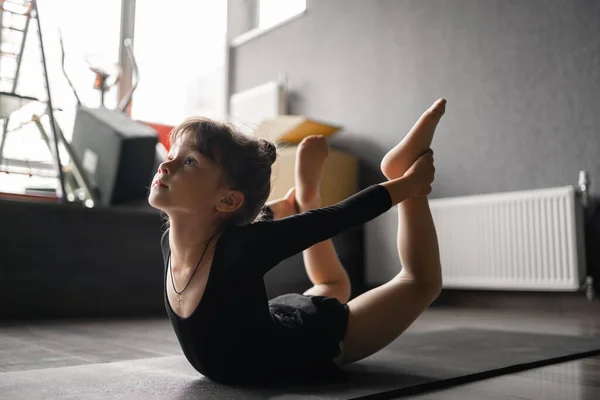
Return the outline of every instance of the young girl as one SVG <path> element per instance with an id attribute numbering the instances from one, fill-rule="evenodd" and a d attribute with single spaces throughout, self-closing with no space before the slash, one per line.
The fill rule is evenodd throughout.
<path id="1" fill-rule="evenodd" d="M 322 168 L 328 153 L 326 138 L 313 135 L 300 142 L 296 167 L 296 185 L 283 199 L 264 204 L 270 193 L 271 167 L 277 156 L 275 145 L 269 141 L 242 134 L 229 125 L 201 118 L 191 118 L 174 128 L 170 136 L 173 145 L 154 178 L 149 198 L 150 205 L 165 212 L 170 223 L 161 240 L 165 266 L 165 307 L 186 358 L 197 371 L 215 381 L 232 384 L 242 383 L 339 381 L 345 377 L 340 365 L 360 360 L 380 350 L 398 337 L 437 297 L 441 289 L 441 272 L 436 234 L 427 199 L 434 177 L 433 152 L 429 149 L 435 129 L 445 109 L 445 99 L 439 99 L 424 113 L 404 139 L 382 159 L 381 168 L 388 181 L 371 186 L 334 205 L 321 208 L 319 191 Z M 398 250 L 403 268 L 392 280 L 349 301 L 350 294 L 348 277 L 336 254 L 330 238 L 355 225 L 363 224 L 387 211 L 394 205 L 399 205 Z M 314 286 L 302 294 L 287 294 L 268 301 L 262 276 L 281 261 L 302 251 L 307 271 Z"/>

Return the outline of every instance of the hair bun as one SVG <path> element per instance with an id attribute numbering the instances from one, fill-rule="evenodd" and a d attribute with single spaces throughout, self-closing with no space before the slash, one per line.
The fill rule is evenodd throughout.
<path id="1" fill-rule="evenodd" d="M 274 164 L 277 158 L 277 150 L 275 144 L 268 140 L 264 139 L 260 139 L 260 142 L 261 146 L 264 156 L 270 165 Z"/>

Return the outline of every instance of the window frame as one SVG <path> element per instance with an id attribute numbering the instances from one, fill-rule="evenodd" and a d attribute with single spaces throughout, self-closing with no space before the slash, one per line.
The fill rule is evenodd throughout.
<path id="1" fill-rule="evenodd" d="M 285 19 L 271 26 L 264 28 L 256 27 L 245 32 L 231 39 L 230 44 L 231 47 L 237 47 L 267 33 L 291 22 L 302 17 L 307 13 L 309 6 L 309 1 L 307 0 L 304 10 Z M 258 24 L 259 16 L 259 4 L 257 0 L 254 10 L 256 24 Z"/>

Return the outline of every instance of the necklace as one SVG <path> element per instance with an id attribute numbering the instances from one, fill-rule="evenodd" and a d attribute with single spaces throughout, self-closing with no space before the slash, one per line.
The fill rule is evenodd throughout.
<path id="1" fill-rule="evenodd" d="M 176 288 L 175 288 L 172 268 L 171 257 L 171 251 L 169 251 L 169 254 L 168 259 L 171 272 L 172 284 L 174 290 L 177 294 L 177 295 L 178 306 L 180 306 L 182 299 L 182 294 L 187 288 L 204 257 L 206 251 L 209 245 L 212 240 L 217 234 L 216 232 L 209 240 L 202 254 L 201 258 L 192 274 L 184 288 L 181 292 L 178 292 Z"/>

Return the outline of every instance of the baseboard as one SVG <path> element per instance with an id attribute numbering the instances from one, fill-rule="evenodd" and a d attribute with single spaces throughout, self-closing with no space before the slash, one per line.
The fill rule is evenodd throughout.
<path id="1" fill-rule="evenodd" d="M 439 297 L 432 305 L 435 307 L 463 307 L 492 309 L 515 310 L 529 310 L 558 312 L 589 311 L 594 309 L 600 311 L 600 299 L 597 298 L 591 301 L 586 298 L 585 293 L 581 291 L 575 292 L 538 292 L 516 291 L 495 291 L 473 290 L 443 290 Z"/>
<path id="2" fill-rule="evenodd" d="M 600 298 L 598 297 L 591 301 L 587 299 L 583 291 L 573 292 L 538 292 L 516 291 L 497 291 L 444 289 L 436 300 L 432 303 L 431 307 L 482 309 L 516 310 L 560 312 L 588 312 L 593 311 L 600 312 Z M 370 286 L 364 289 L 366 291 L 374 287 Z"/>

